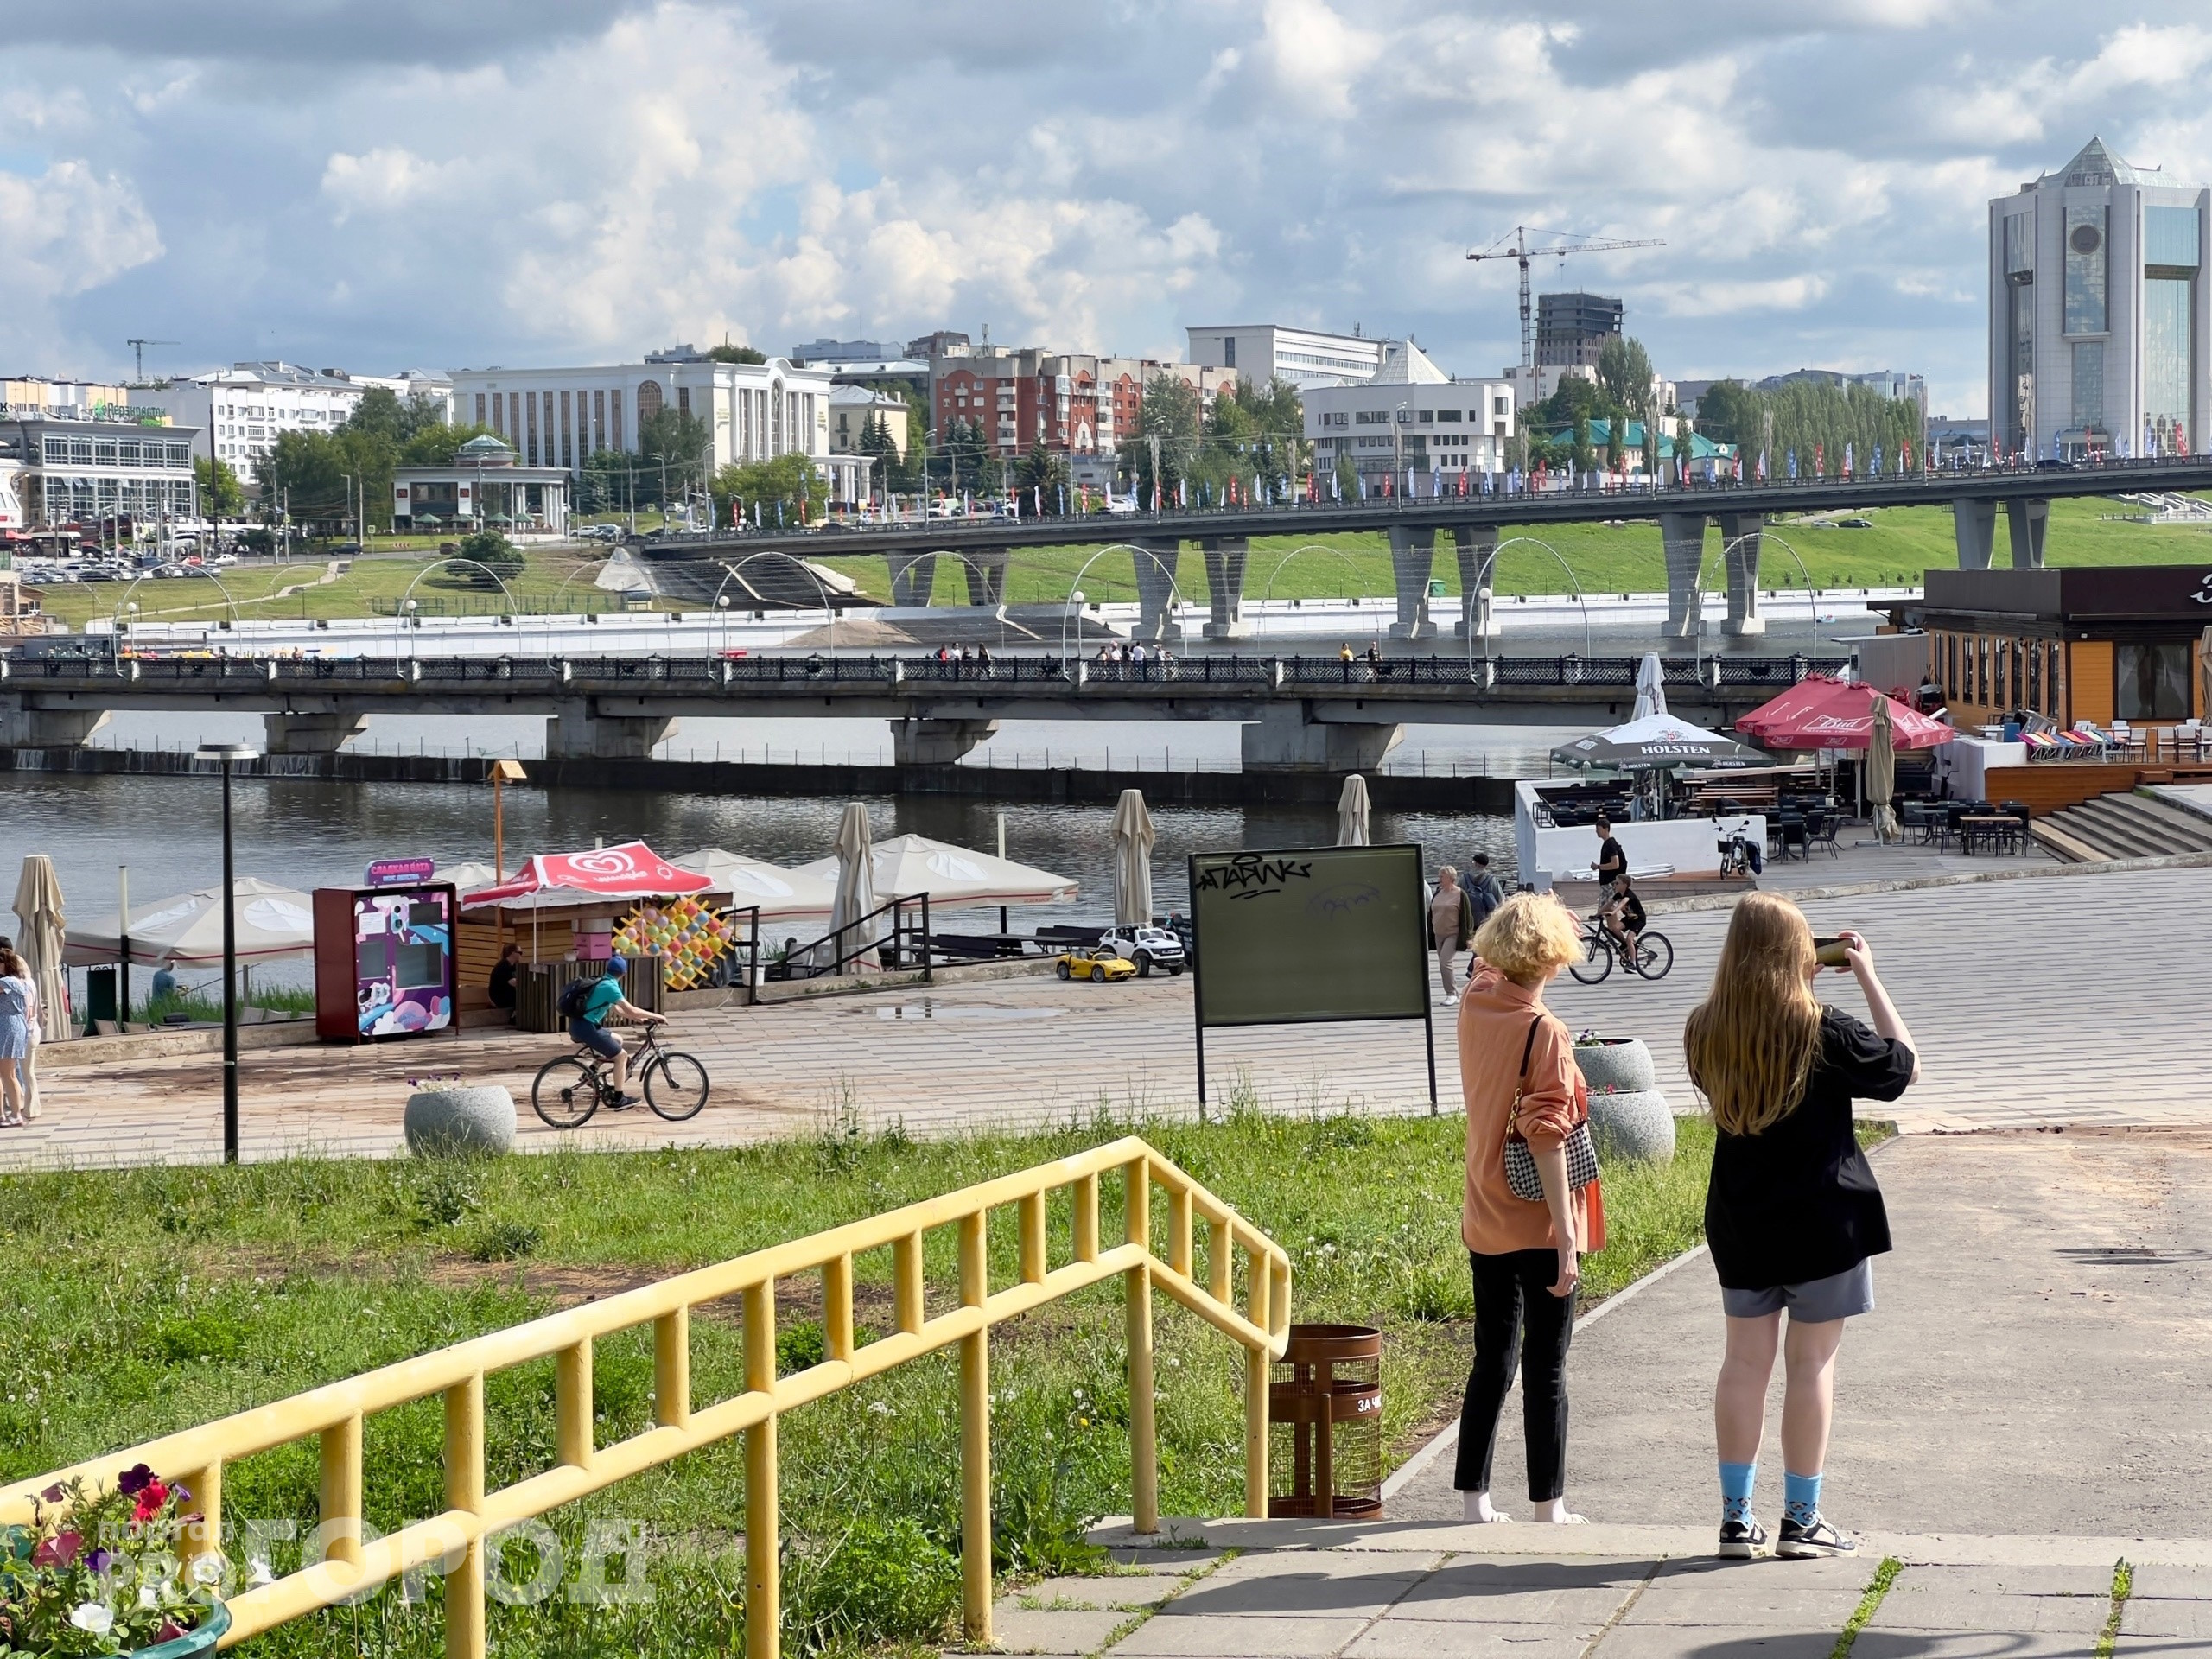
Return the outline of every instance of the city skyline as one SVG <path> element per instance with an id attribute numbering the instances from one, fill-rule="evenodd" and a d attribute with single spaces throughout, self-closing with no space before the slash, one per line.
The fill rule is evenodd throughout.
<path id="1" fill-rule="evenodd" d="M 1519 9 L 1339 8 L 1305 0 L 1042 18 L 1001 5 L 880 10 L 829 40 L 798 8 L 564 0 L 554 6 L 340 6 L 304 20 L 285 7 L 234 4 L 221 35 L 147 4 L 22 21 L 10 52 L 22 91 L 0 119 L 0 284 L 16 299 L 0 327 L 8 372 L 111 376 L 128 372 L 130 335 L 178 341 L 149 349 L 149 372 L 178 373 L 268 356 L 368 372 L 627 359 L 675 340 L 739 339 L 775 353 L 813 335 L 905 337 L 943 326 L 1058 349 L 1181 356 L 1185 326 L 1231 315 L 1416 338 L 1454 373 L 1491 375 L 1518 355 L 1511 274 L 1463 257 L 1516 223 L 1667 240 L 1667 247 L 1537 265 L 1537 286 L 1614 293 L 1669 378 L 1765 374 L 1803 365 L 1923 372 L 1937 411 L 1978 416 L 1986 402 L 1986 206 L 2099 137 L 2125 159 L 2182 182 L 2212 179 L 2212 122 L 2189 106 L 2192 76 L 2212 58 L 2212 30 L 2021 7 L 1960 6 L 1935 19 L 1884 0 L 1782 24 L 1749 7 L 1708 9 L 1695 33 L 1624 9 L 1586 7 L 1574 22 Z"/>

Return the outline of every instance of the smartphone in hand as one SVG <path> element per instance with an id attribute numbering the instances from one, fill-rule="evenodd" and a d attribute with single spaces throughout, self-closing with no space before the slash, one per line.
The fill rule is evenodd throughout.
<path id="1" fill-rule="evenodd" d="M 1848 946 L 1840 937 L 1815 938 L 1815 941 L 1816 961 L 1821 967 L 1839 969 L 1848 967 Z"/>

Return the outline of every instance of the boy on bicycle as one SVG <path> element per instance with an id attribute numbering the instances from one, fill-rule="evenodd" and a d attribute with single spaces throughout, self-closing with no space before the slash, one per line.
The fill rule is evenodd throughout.
<path id="1" fill-rule="evenodd" d="M 611 1061 L 612 1084 L 624 1108 L 639 1104 L 641 1097 L 626 1091 L 627 1058 L 620 1036 L 605 1027 L 607 1020 L 616 1017 L 651 1024 L 664 1023 L 664 1017 L 630 1004 L 623 995 L 622 979 L 629 964 L 623 957 L 610 957 L 604 976 L 593 982 L 585 998 L 582 1014 L 569 1020 L 569 1033 L 572 1039 Z"/>
<path id="2" fill-rule="evenodd" d="M 1647 914 L 1637 896 L 1632 892 L 1630 878 L 1624 868 L 1615 878 L 1611 892 L 1600 912 L 1610 931 L 1624 948 L 1624 961 L 1632 964 L 1637 962 L 1637 939 L 1647 923 Z"/>

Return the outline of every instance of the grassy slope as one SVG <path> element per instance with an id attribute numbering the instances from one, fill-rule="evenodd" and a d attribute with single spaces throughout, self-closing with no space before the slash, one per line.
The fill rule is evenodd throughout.
<path id="1" fill-rule="evenodd" d="M 843 1135 L 730 1151 L 516 1158 L 479 1166 L 345 1161 L 0 1178 L 10 1271 L 0 1297 L 0 1479 L 16 1478 L 544 1313 L 563 1300 L 732 1255 L 1096 1144 L 1103 1127 L 923 1144 Z M 1298 1318 L 1379 1323 L 1389 1333 L 1385 1429 L 1402 1453 L 1462 1382 L 1469 1294 L 1457 1224 L 1465 1131 L 1458 1120 L 1266 1119 L 1247 1113 L 1226 1125 L 1147 1127 L 1154 1142 L 1293 1251 Z M 837 1643 L 841 1618 L 868 1637 L 919 1638 L 951 1609 L 957 1469 L 955 1369 L 941 1356 L 806 1408 L 783 1426 L 782 1477 L 799 1647 Z M 996 1477 L 1009 1530 L 1001 1567 L 1050 1571 L 1082 1521 L 1128 1506 L 1127 1408 L 1119 1291 L 1100 1288 L 1001 1328 L 992 1342 Z M 572 1542 L 588 1516 L 637 1516 L 659 1535 L 720 1540 L 702 1554 L 672 1549 L 651 1571 L 686 1615 L 598 1630 L 610 1652 L 736 1651 L 728 1536 L 741 1526 L 742 1455 L 732 1442 L 639 1478 L 553 1518 Z M 1211 1330 L 1163 1303 L 1158 1317 L 1162 1509 L 1168 1513 L 1232 1513 L 1241 1502 L 1241 1359 Z M 1607 1294 L 1697 1239 L 1711 1134 L 1692 1120 L 1673 1166 L 1608 1176 L 1609 1249 L 1588 1264 L 1589 1294 Z M 381 1527 L 440 1508 L 435 1402 L 379 1414 L 368 1428 L 371 1519 Z M 492 1480 L 502 1484 L 551 1460 L 550 1366 L 538 1363 L 490 1379 Z M 257 1643 L 261 1652 L 435 1651 L 435 1621 L 385 1598 Z M 226 1476 L 231 1514 L 313 1520 L 315 1452 L 302 1445 L 245 1461 Z M 650 1332 L 600 1344 L 595 1370 L 601 1440 L 639 1428 L 650 1415 Z M 706 1313 L 695 1325 L 695 1400 L 703 1404 L 741 1388 L 737 1321 Z M 563 1644 L 565 1624 L 493 1610 L 509 1653 L 600 1650 Z M 863 1326 L 887 1325 L 887 1260 L 856 1262 Z M 804 1281 L 784 1290 L 785 1327 L 807 1343 L 819 1290 Z M 957 1281 L 949 1234 L 928 1243 L 933 1307 Z M 993 1229 L 994 1284 L 1013 1278 L 1012 1214 Z M 896 1586 L 872 1578 L 884 1553 L 907 1560 Z M 1055 1261 L 1068 1249 L 1065 1208 L 1051 1222 Z"/>
<path id="2" fill-rule="evenodd" d="M 1951 516 L 1942 508 L 1893 509 L 1875 513 L 1872 530 L 1849 530 L 1777 522 L 1770 526 L 1761 582 L 1770 588 L 1803 588 L 1799 563 L 1774 543 L 1787 543 L 1819 588 L 1916 584 L 1926 567 L 1956 563 Z M 1378 533 L 1333 537 L 1325 545 L 1291 537 L 1255 540 L 1246 565 L 1245 597 L 1308 598 L 1394 593 L 1387 538 Z M 2046 556 L 2054 564 L 2199 563 L 2212 549 L 2204 529 L 2108 522 L 2122 504 L 2094 499 L 2051 502 Z M 1663 591 L 1666 580 L 1658 525 L 1631 520 L 1619 525 L 1553 525 L 1539 531 L 1587 593 Z M 1018 555 L 1007 578 L 1007 598 L 1016 602 L 1064 601 L 1095 547 L 1039 549 Z M 1572 592 L 1561 566 L 1543 548 L 1526 543 L 1502 552 L 1494 576 L 1495 590 L 1505 594 Z M 1134 600 L 1135 593 L 1130 555 L 1114 551 L 1080 576 L 1081 589 L 1091 600 Z M 888 597 L 887 567 L 878 558 L 823 561 L 853 576 L 872 595 Z M 1194 546 L 1185 546 L 1175 575 L 1180 593 L 1194 603 L 1206 597 L 1204 561 Z M 965 602 L 964 571 L 958 560 L 940 559 L 934 596 L 939 604 Z M 1456 595 L 1461 584 L 1447 537 L 1440 540 L 1434 575 Z M 1708 532 L 1707 587 L 1719 588 L 1720 537 Z"/>
<path id="3" fill-rule="evenodd" d="M 1778 522 L 1769 527 L 1771 545 L 1763 558 L 1763 585 L 1802 588 L 1806 571 L 1821 588 L 1915 584 L 1924 569 L 1956 562 L 1950 515 L 1941 507 L 1878 512 L 1871 530 L 1850 530 Z M 1378 533 L 1334 537 L 1326 545 L 1292 537 L 1255 540 L 1248 560 L 1247 599 L 1389 595 L 1394 589 L 1386 537 Z M 252 568 L 223 578 L 246 616 L 357 616 L 370 613 L 370 600 L 393 601 L 435 552 L 427 541 L 399 556 L 358 560 L 346 577 L 281 601 L 265 598 L 278 588 L 320 575 L 316 562 Z M 2094 498 L 2052 501 L 2046 551 L 2053 565 L 2202 563 L 2212 546 L 2203 528 L 2145 525 L 2115 521 L 2123 504 Z M 1586 593 L 1661 591 L 1666 583 L 1657 524 L 1632 521 L 1618 525 L 1548 525 L 1541 533 Z M 1011 602 L 1059 602 L 1077 585 L 1091 601 L 1131 601 L 1136 597 L 1131 555 L 1116 550 L 1084 569 L 1100 545 L 1025 550 L 1014 558 L 1006 590 Z M 590 590 L 590 563 L 572 550 L 530 552 L 525 574 L 512 585 L 518 598 L 580 605 Z M 143 582 L 135 595 L 145 618 L 219 620 L 228 608 L 211 583 L 175 580 Z M 1503 552 L 1493 576 L 1497 592 L 1564 594 L 1573 588 L 1557 559 L 1531 542 Z M 45 609 L 80 629 L 87 618 L 111 616 L 124 591 L 119 584 L 47 588 Z M 497 596 L 443 575 L 427 577 L 415 591 L 424 609 L 496 611 Z M 878 600 L 890 597 L 887 563 L 873 556 L 823 558 Z M 1175 575 L 1179 592 L 1194 604 L 1207 598 L 1204 560 L 1194 545 L 1185 549 Z M 939 560 L 933 597 L 941 605 L 966 603 L 965 569 L 949 556 Z M 1451 594 L 1460 591 L 1457 563 L 1446 537 L 1439 547 L 1434 572 Z M 1708 533 L 1707 587 L 1719 588 L 1720 537 Z"/>

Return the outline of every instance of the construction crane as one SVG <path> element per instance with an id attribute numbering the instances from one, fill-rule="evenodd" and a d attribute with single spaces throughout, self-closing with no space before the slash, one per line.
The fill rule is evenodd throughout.
<path id="1" fill-rule="evenodd" d="M 1525 369 L 1534 367 L 1534 336 L 1529 270 L 1532 258 L 1554 256 L 1562 261 L 1571 254 L 1664 246 L 1658 239 L 1597 239 L 1581 234 L 1517 226 L 1510 237 L 1501 237 L 1488 248 L 1470 251 L 1466 257 L 1471 262 L 1511 257 L 1518 263 L 1521 345 L 1521 365 Z M 1531 237 L 1553 238 L 1550 245 L 1531 245 Z"/>
<path id="2" fill-rule="evenodd" d="M 143 338 L 130 338 L 125 342 L 134 349 L 136 366 L 135 384 L 144 385 L 143 350 L 149 346 L 166 346 L 181 343 L 173 340 Z"/>

